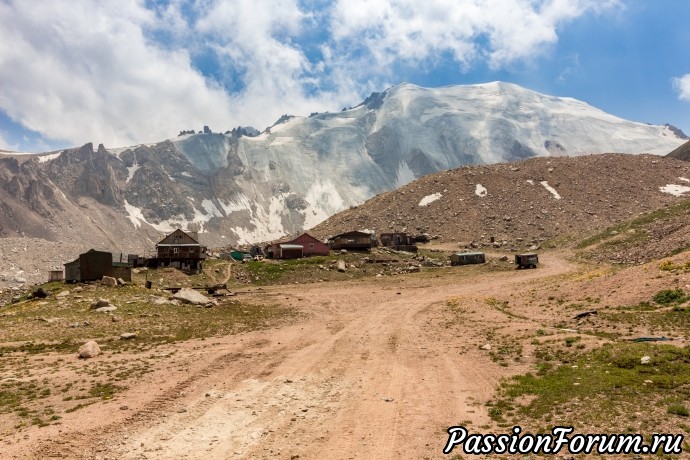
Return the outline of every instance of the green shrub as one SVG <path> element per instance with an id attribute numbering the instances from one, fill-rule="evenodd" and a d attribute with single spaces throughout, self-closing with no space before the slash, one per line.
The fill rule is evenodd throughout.
<path id="1" fill-rule="evenodd" d="M 668 406 L 667 412 L 670 414 L 679 415 L 679 416 L 688 417 L 690 413 L 686 407 L 681 403 L 676 403 Z"/>
<path id="2" fill-rule="evenodd" d="M 667 305 L 684 302 L 687 298 L 685 294 L 681 288 L 677 288 L 675 289 L 671 289 L 663 290 L 658 292 L 654 295 L 653 300 L 658 303 L 663 305 Z"/>

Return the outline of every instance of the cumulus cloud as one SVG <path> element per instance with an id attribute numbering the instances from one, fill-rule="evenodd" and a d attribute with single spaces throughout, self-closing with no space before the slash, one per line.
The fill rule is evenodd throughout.
<path id="1" fill-rule="evenodd" d="M 486 59 L 492 67 L 497 68 L 515 61 L 533 57 L 558 41 L 557 29 L 565 22 L 591 12 L 600 12 L 615 7 L 620 3 L 616 0 L 547 0 L 543 1 L 521 0 L 430 0 L 423 2 L 412 0 L 338 0 L 334 8 L 331 23 L 333 38 L 339 42 L 349 42 L 351 46 L 375 59 L 377 63 L 385 65 L 397 59 L 408 60 L 414 62 L 435 57 L 443 53 L 450 53 L 458 63 L 467 66 L 477 59 Z"/>
<path id="2" fill-rule="evenodd" d="M 171 136 L 171 130 L 205 122 L 219 124 L 230 120 L 229 97 L 223 90 L 211 84 L 191 66 L 188 53 L 184 50 L 166 50 L 148 41 L 144 35 L 144 28 L 152 27 L 157 18 L 138 1 L 113 0 L 100 2 L 65 0 L 56 0 L 42 4 L 39 9 L 28 2 L 0 2 L 0 44 L 0 79 L 3 83 L 0 93 L 0 106 L 13 120 L 48 137 L 79 143 L 90 141 L 115 146 L 162 139 Z"/>
<path id="3" fill-rule="evenodd" d="M 8 0 L 0 3 L 0 109 L 16 122 L 47 137 L 77 144 L 91 141 L 113 147 L 156 141 L 175 135 L 180 129 L 198 129 L 205 123 L 215 130 L 224 130 L 242 124 L 264 129 L 284 113 L 304 115 L 313 111 L 334 110 L 359 102 L 367 94 L 399 82 L 396 66 L 423 66 L 430 69 L 449 56 L 464 70 L 481 60 L 496 68 L 532 58 L 557 42 L 559 26 L 577 17 L 606 10 L 618 4 L 618 0 L 360 0 L 338 0 L 333 3 L 304 0 L 172 0 L 161 2 L 142 0 L 52 0 L 37 8 L 28 1 Z"/>
<path id="4" fill-rule="evenodd" d="M 690 74 L 683 75 L 685 76 L 674 78 L 673 81 L 674 89 L 677 91 L 679 99 L 690 102 Z"/>
<path id="5" fill-rule="evenodd" d="M 18 143 L 13 143 L 7 140 L 6 141 L 6 137 L 7 133 L 0 131 L 0 150 L 9 151 L 18 151 L 19 147 Z"/>

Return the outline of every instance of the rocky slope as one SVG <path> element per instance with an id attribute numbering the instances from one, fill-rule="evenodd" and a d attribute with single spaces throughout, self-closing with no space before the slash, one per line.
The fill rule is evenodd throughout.
<path id="1" fill-rule="evenodd" d="M 463 167 L 423 177 L 395 191 L 384 193 L 334 216 L 311 230 L 314 235 L 324 237 L 350 230 L 369 229 L 377 232 L 404 231 L 415 234 L 424 232 L 437 237 L 442 241 L 479 247 L 496 247 L 522 249 L 554 238 L 588 234 L 665 206 L 683 201 L 690 190 L 690 164 L 675 159 L 645 155 L 602 154 L 576 157 L 536 158 L 514 163 Z"/>
<path id="2" fill-rule="evenodd" d="M 205 242 L 211 246 L 269 240 L 315 225 L 335 213 L 428 174 L 468 164 L 486 164 L 543 156 L 572 156 L 605 151 L 665 154 L 684 142 L 682 133 L 669 126 L 655 126 L 621 120 L 577 100 L 542 95 L 512 84 L 498 83 L 427 89 L 404 83 L 368 98 L 362 104 L 338 113 L 313 114 L 309 117 L 286 117 L 260 134 L 245 128 L 222 134 L 209 132 L 188 134 L 156 144 L 117 149 L 87 144 L 79 148 L 39 155 L 0 155 L 0 237 L 26 236 L 127 252 L 143 252 L 174 228 L 200 231 Z"/>
<path id="3" fill-rule="evenodd" d="M 690 141 L 689 141 L 679 147 L 671 152 L 666 156 L 678 159 L 686 161 L 690 161 Z"/>

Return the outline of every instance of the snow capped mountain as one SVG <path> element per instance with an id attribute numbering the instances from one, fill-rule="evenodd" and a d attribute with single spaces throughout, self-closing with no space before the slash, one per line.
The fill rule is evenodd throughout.
<path id="1" fill-rule="evenodd" d="M 200 230 L 208 244 L 248 243 L 269 240 L 313 226 L 334 213 L 427 174 L 468 164 L 487 164 L 543 156 L 571 156 L 606 152 L 666 154 L 684 143 L 681 135 L 670 126 L 656 126 L 622 120 L 575 99 L 546 96 L 511 84 L 496 82 L 488 84 L 427 89 L 404 83 L 381 93 L 374 93 L 358 106 L 338 113 L 321 113 L 306 117 L 284 117 L 261 134 L 250 128 L 237 129 L 227 135 L 216 133 L 186 134 L 157 144 L 115 149 L 85 147 L 33 157 L 0 157 L 0 175 L 5 168 L 4 193 L 20 210 L 31 183 L 35 183 L 33 194 L 46 197 L 37 212 L 52 216 L 53 239 L 67 237 L 59 217 L 59 207 L 72 209 L 75 216 L 87 205 L 99 211 L 87 212 L 92 223 L 114 213 L 118 218 L 97 225 L 115 241 L 127 234 L 128 242 L 144 244 L 177 227 Z M 18 230 L 10 220 L 2 220 L 0 234 Z M 24 175 L 12 188 L 10 169 Z"/>

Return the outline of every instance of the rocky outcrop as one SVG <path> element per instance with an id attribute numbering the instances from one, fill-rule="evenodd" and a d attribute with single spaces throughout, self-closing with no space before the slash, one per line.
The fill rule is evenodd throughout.
<path id="1" fill-rule="evenodd" d="M 114 206 L 120 206 L 122 202 L 122 198 L 111 162 L 112 155 L 107 152 L 101 143 L 96 152 L 92 151 L 92 144 L 86 144 L 79 152 L 80 156 L 84 159 L 84 165 L 81 173 L 74 184 L 73 193 L 78 196 L 88 196 L 105 205 Z"/>
<path id="2" fill-rule="evenodd" d="M 685 161 L 690 161 L 690 141 L 689 141 L 671 152 L 666 156 L 673 158 L 679 159 Z"/>

